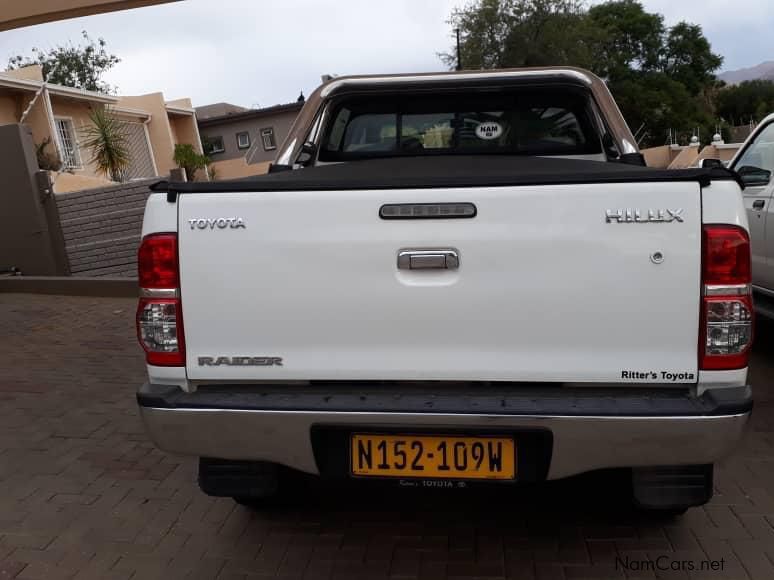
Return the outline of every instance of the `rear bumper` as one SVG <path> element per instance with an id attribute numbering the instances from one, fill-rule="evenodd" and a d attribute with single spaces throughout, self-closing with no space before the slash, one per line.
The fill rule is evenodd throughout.
<path id="1" fill-rule="evenodd" d="M 328 430 L 342 432 L 357 430 L 459 432 L 506 432 L 529 439 L 534 432 L 548 434 L 549 447 L 539 452 L 548 469 L 536 478 L 556 479 L 599 468 L 710 464 L 730 453 L 741 438 L 753 404 L 750 387 L 714 389 L 697 398 L 673 389 L 648 390 L 592 389 L 536 389 L 468 391 L 419 392 L 412 390 L 354 386 L 299 387 L 287 385 L 208 387 L 190 395 L 175 387 L 145 384 L 139 391 L 138 401 L 147 432 L 158 447 L 169 452 L 226 459 L 271 461 L 312 474 L 320 473 L 321 457 L 319 438 L 315 446 L 314 434 Z"/>

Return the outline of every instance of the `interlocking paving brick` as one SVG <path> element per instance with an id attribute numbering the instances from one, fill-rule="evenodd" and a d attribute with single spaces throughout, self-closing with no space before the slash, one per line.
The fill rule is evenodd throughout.
<path id="1" fill-rule="evenodd" d="M 249 510 L 227 499 L 208 498 L 197 490 L 195 460 L 162 454 L 146 438 L 135 408 L 134 391 L 145 378 L 142 357 L 134 342 L 134 300 L 2 294 L 0 300 L 0 578 L 97 580 L 208 579 L 364 580 L 368 578 L 433 580 L 514 579 L 693 578 L 774 579 L 774 357 L 767 356 L 774 342 L 774 324 L 761 321 L 749 376 L 757 399 L 751 427 L 737 452 L 717 466 L 714 498 L 709 505 L 672 520 L 636 512 L 622 502 L 621 479 L 616 474 L 598 473 L 544 485 L 480 493 L 385 493 L 368 490 L 309 489 L 295 506 L 263 512 Z M 620 561 L 653 562 L 659 557 L 701 565 L 705 560 L 723 561 L 723 571 L 622 569 Z"/>
<path id="2" fill-rule="evenodd" d="M 0 560 L 0 579 L 5 580 L 5 579 L 16 578 L 18 575 L 27 565 L 26 563 L 12 560 Z"/>

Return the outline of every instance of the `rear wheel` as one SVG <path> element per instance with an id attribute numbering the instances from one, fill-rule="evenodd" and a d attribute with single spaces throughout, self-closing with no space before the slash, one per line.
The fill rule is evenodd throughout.
<path id="1" fill-rule="evenodd" d="M 673 466 L 638 468 L 632 468 L 632 488 L 634 504 L 639 508 L 664 517 L 675 517 L 683 514 L 688 508 L 705 504 L 710 500 L 713 494 L 713 465 L 693 465 L 691 466 Z"/>

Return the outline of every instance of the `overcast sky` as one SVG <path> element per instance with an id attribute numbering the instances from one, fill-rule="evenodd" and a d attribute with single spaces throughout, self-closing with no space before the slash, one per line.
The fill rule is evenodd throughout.
<path id="1" fill-rule="evenodd" d="M 447 21 L 450 11 L 467 0 L 185 0 L 173 3 L 34 26 L 0 33 L 0 69 L 12 54 L 27 54 L 33 46 L 48 48 L 69 40 L 79 42 L 81 30 L 87 30 L 92 37 L 105 37 L 109 50 L 123 59 L 104 80 L 118 87 L 121 94 L 140 94 L 162 90 L 168 100 L 190 96 L 195 106 L 224 101 L 250 107 L 262 107 L 295 100 L 300 90 L 307 94 L 319 84 L 321 73 L 339 74 L 428 71 L 444 69 L 436 53 L 449 50 L 452 42 Z M 684 19 L 701 24 L 715 51 L 725 56 L 724 70 L 753 66 L 765 60 L 774 60 L 774 11 L 769 0 L 643 0 L 647 10 L 663 13 L 669 25 Z"/>

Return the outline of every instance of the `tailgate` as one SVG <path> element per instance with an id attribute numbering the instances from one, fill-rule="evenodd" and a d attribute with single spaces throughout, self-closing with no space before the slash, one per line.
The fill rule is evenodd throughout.
<path id="1" fill-rule="evenodd" d="M 181 289 L 189 379 L 202 381 L 257 380 L 474 380 L 596 382 L 696 382 L 700 287 L 701 189 L 696 182 L 576 184 L 447 189 L 189 193 L 179 195 Z M 381 205 L 463 202 L 476 204 L 477 216 L 465 219 L 380 219 Z M 460 257 L 457 269 L 399 269 L 397 260 L 401 250 L 452 249 Z M 682 210 L 683 221 L 644 223 L 607 223 L 606 211 L 627 210 Z M 241 218 L 245 227 L 217 226 L 220 219 Z M 205 227 L 189 220 L 216 220 Z"/>

